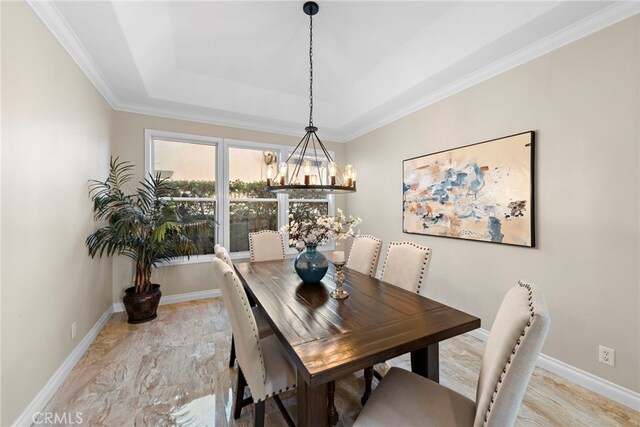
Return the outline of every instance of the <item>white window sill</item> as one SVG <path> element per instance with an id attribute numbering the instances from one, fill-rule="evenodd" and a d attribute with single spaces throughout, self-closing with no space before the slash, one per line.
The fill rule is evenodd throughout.
<path id="1" fill-rule="evenodd" d="M 196 264 L 211 263 L 215 255 L 213 254 L 209 254 L 205 255 L 199 255 L 188 257 L 190 258 L 184 257 L 178 258 L 160 263 L 156 266 L 159 268 L 172 266 Z M 242 252 L 235 252 L 230 254 L 230 258 L 234 261 L 238 261 L 241 262 L 250 260 L 250 254 L 247 250 Z M 326 254 L 335 249 L 335 244 L 332 243 L 328 245 L 318 247 L 318 250 Z M 285 258 L 295 258 L 299 252 L 292 248 L 287 248 L 285 251 Z"/>
<path id="2" fill-rule="evenodd" d="M 212 254 L 208 254 L 206 255 L 200 255 L 192 256 L 187 259 L 187 257 L 183 257 L 174 259 L 169 261 L 165 261 L 157 265 L 158 268 L 181 265 L 196 264 L 211 263 L 213 259 L 214 255 Z"/>

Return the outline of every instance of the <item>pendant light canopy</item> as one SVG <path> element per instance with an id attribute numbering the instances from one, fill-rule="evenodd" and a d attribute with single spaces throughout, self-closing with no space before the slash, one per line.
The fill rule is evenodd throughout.
<path id="1" fill-rule="evenodd" d="M 310 65 L 309 94 L 310 105 L 309 124 L 305 129 L 306 133 L 292 152 L 275 173 L 272 169 L 267 169 L 267 191 L 275 193 L 304 194 L 309 193 L 350 193 L 356 191 L 356 183 L 357 171 L 353 166 L 347 165 L 344 171 L 341 171 L 315 132 L 319 129 L 313 125 L 313 16 L 318 13 L 319 7 L 317 3 L 309 1 L 304 4 L 303 9 L 304 13 L 309 16 L 309 61 Z"/>

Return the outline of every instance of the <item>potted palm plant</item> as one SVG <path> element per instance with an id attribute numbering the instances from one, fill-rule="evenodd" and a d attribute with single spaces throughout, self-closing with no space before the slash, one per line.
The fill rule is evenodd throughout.
<path id="1" fill-rule="evenodd" d="M 94 219 L 105 224 L 87 237 L 86 243 L 90 257 L 101 256 L 123 255 L 132 259 L 135 265 L 135 273 L 134 286 L 126 289 L 123 300 L 128 316 L 128 323 L 141 323 L 154 319 L 161 296 L 160 285 L 151 283 L 152 267 L 162 262 L 178 257 L 194 255 L 196 248 L 194 244 L 184 233 L 185 229 L 193 227 L 212 227 L 210 221 L 183 222 L 174 201 L 170 199 L 173 187 L 167 179 L 150 175 L 141 182 L 133 194 L 126 194 L 122 189 L 132 178 L 131 170 L 134 166 L 129 162 L 111 158 L 109 176 L 105 181 L 91 180 L 89 186 L 89 192 L 93 205 Z"/>

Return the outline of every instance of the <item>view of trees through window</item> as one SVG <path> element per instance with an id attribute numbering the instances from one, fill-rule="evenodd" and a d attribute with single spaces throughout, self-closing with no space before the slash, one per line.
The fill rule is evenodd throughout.
<path id="1" fill-rule="evenodd" d="M 267 169 L 276 166 L 277 157 L 273 158 L 260 149 L 231 147 L 227 150 L 229 154 L 229 234 L 230 240 L 229 244 L 231 252 L 249 251 L 248 233 L 264 230 L 278 230 L 278 209 L 279 205 L 276 194 L 265 192 Z"/>
<path id="2" fill-rule="evenodd" d="M 213 253 L 213 248 L 216 242 L 216 216 L 215 181 L 185 180 L 170 180 L 173 190 L 171 195 L 176 203 L 179 213 L 184 221 L 210 221 L 211 227 L 205 233 L 201 230 L 190 230 L 185 233 L 195 244 L 198 250 L 197 254 L 204 254 Z"/>
<path id="3" fill-rule="evenodd" d="M 230 252 L 249 251 L 248 233 L 263 230 L 278 230 L 282 221 L 288 221 L 288 213 L 293 214 L 295 221 L 309 220 L 328 213 L 329 204 L 326 196 L 304 195 L 278 198 L 276 194 L 265 192 L 267 168 L 277 168 L 278 160 L 276 153 L 252 147 L 228 147 L 228 200 L 225 206 L 217 206 L 220 200 L 217 190 L 216 181 L 222 178 L 217 176 L 216 165 L 217 146 L 176 141 L 153 139 L 153 159 L 154 171 L 169 179 L 173 187 L 172 197 L 178 206 L 179 212 L 185 221 L 202 220 L 211 222 L 211 230 L 192 232 L 189 236 L 198 248 L 198 254 L 211 254 L 217 238 L 222 239 L 228 229 L 229 240 L 226 244 Z M 225 209 L 227 220 L 225 225 L 218 219 L 219 209 Z M 281 213 L 280 208 L 287 211 Z"/>

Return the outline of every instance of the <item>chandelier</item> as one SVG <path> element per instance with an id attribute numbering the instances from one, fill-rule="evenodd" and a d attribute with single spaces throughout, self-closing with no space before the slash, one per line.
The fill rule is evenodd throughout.
<path id="1" fill-rule="evenodd" d="M 344 172 L 340 170 L 330 154 L 316 134 L 318 128 L 313 125 L 313 16 L 318 13 L 319 7 L 317 3 L 310 1 L 304 4 L 303 9 L 304 13 L 309 16 L 309 61 L 310 67 L 309 90 L 309 125 L 305 128 L 306 132 L 286 161 L 280 163 L 275 177 L 272 176 L 274 171 L 270 168 L 267 169 L 267 184 L 266 191 L 276 193 L 304 194 L 309 193 L 348 193 L 356 191 L 356 184 L 357 170 L 351 165 L 346 166 Z"/>

